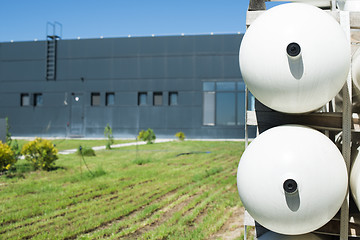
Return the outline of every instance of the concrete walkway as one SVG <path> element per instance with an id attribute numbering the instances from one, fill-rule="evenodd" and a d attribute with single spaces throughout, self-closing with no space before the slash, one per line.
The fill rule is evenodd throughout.
<path id="1" fill-rule="evenodd" d="M 130 146 L 140 145 L 144 145 L 147 143 L 142 141 L 141 142 L 137 142 L 125 143 L 121 144 L 111 145 L 111 148 L 118 148 Z M 60 154 L 65 155 L 74 153 L 78 150 L 76 149 L 71 149 L 67 150 L 59 151 L 58 154 Z M 173 141 L 175 139 L 156 139 L 154 143 L 160 143 Z M 99 150 L 104 150 L 107 148 L 104 146 L 99 146 L 95 147 L 92 147 L 92 149 L 96 151 Z"/>

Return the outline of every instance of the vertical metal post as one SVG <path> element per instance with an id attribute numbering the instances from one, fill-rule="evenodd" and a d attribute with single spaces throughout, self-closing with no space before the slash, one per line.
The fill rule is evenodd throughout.
<path id="1" fill-rule="evenodd" d="M 331 10 L 334 11 L 336 10 L 336 0 L 332 0 L 331 3 Z"/>
<path id="2" fill-rule="evenodd" d="M 351 145 L 351 106 L 349 96 L 350 96 L 349 91 L 348 84 L 345 84 L 342 91 L 343 93 L 343 124 L 342 122 L 343 127 L 342 142 L 343 140 L 342 148 L 342 152 L 345 162 L 349 176 L 350 168 Z M 340 223 L 340 240 L 348 240 L 349 214 L 349 192 L 348 192 L 344 201 L 341 208 Z"/>
<path id="3" fill-rule="evenodd" d="M 343 121 L 342 125 L 343 127 L 342 142 L 343 140 L 342 149 L 342 154 L 344 158 L 347 169 L 349 176 L 350 168 L 351 144 L 351 102 L 350 98 L 351 94 L 350 93 L 351 89 L 349 89 L 348 84 L 345 84 L 342 91 L 343 95 Z M 343 204 L 341 208 L 340 223 L 340 240 L 348 240 L 349 214 L 349 192 L 348 192 Z"/>
<path id="4" fill-rule="evenodd" d="M 247 114 L 248 108 L 248 89 L 246 85 L 245 87 L 245 148 L 247 148 L 248 144 L 248 124 L 247 126 L 248 120 L 248 112 Z"/>
<path id="5" fill-rule="evenodd" d="M 245 150 L 248 146 L 248 89 L 246 85 L 245 86 Z M 248 11 L 253 11 L 266 10 L 265 0 L 250 0 L 249 2 L 249 6 Z M 249 222 L 244 220 L 244 240 L 248 239 L 247 238 L 247 223 Z M 245 211 L 245 215 L 246 217 L 246 213 Z M 255 226 L 255 221 L 254 224 Z"/>
<path id="6" fill-rule="evenodd" d="M 245 224 L 244 229 L 245 229 L 244 232 L 244 240 L 248 239 L 247 238 L 247 227 Z"/>
<path id="7" fill-rule="evenodd" d="M 52 22 L 47 22 L 46 29 L 46 34 L 48 38 L 49 34 L 49 26 L 53 27 L 52 28 L 52 36 L 56 35 L 55 34 L 55 24 L 51 23 Z"/>
<path id="8" fill-rule="evenodd" d="M 54 35 L 56 35 L 56 26 L 59 26 L 60 28 L 60 30 L 59 35 L 57 35 L 61 40 L 62 36 L 62 24 L 56 21 L 54 21 Z"/>
<path id="9" fill-rule="evenodd" d="M 342 90 L 343 98 L 343 111 L 342 118 L 343 116 L 342 128 L 343 132 L 342 137 L 342 154 L 344 158 L 347 169 L 349 175 L 350 168 L 351 148 L 351 129 L 352 107 L 352 101 L 351 68 L 348 75 L 347 80 Z M 349 216 L 349 190 L 341 208 L 340 221 L 340 240 L 348 240 Z M 348 39 L 350 45 L 350 21 L 349 12 L 345 11 L 340 11 L 340 23 Z"/>

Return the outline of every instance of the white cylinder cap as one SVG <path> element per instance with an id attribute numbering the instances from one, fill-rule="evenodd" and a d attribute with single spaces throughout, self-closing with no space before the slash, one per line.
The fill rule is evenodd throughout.
<path id="1" fill-rule="evenodd" d="M 242 156 L 238 167 L 237 178 L 238 191 L 243 204 L 251 216 L 260 224 L 274 232 L 289 235 L 295 235 L 308 233 L 321 227 L 334 217 L 340 208 L 345 198 L 348 184 L 347 170 L 342 156 L 336 145 L 323 134 L 313 129 L 297 125 L 285 125 L 270 129 L 260 134 L 246 149 Z"/>
<path id="2" fill-rule="evenodd" d="M 245 33 L 240 48 L 239 55 L 240 67 L 243 78 L 249 89 L 256 98 L 265 105 L 277 111 L 291 113 L 302 113 L 314 111 L 327 103 L 340 91 L 346 80 L 348 73 L 351 59 L 350 50 L 350 44 L 338 22 L 326 12 L 314 6 L 302 3 L 289 3 L 274 7 L 265 12 L 256 19 Z M 301 53 L 290 58 L 287 49 L 293 42 L 301 48 Z"/>

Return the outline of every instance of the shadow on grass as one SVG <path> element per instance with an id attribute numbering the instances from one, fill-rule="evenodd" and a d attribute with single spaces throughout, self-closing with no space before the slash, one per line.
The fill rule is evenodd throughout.
<path id="1" fill-rule="evenodd" d="M 35 171 L 37 171 L 36 170 L 33 165 L 28 162 L 23 162 L 23 161 L 15 163 L 15 166 L 11 167 L 9 171 L 2 174 L 6 176 L 6 178 L 21 178 L 25 179 L 25 174 Z M 48 170 L 45 170 L 49 172 L 59 170 L 64 170 L 68 169 L 62 166 L 54 166 Z"/>
<path id="2" fill-rule="evenodd" d="M 15 166 L 11 167 L 9 171 L 5 174 L 7 178 L 25 178 L 25 174 L 30 172 L 33 171 L 33 168 L 31 164 L 29 163 L 17 163 Z"/>
<path id="3" fill-rule="evenodd" d="M 64 170 L 67 170 L 67 168 L 62 166 L 55 166 L 53 167 L 49 170 L 48 171 Z"/>

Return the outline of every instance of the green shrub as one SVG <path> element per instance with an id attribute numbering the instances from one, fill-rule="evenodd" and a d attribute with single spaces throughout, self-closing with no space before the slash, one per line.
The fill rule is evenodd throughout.
<path id="1" fill-rule="evenodd" d="M 175 135 L 178 139 L 180 141 L 184 141 L 186 137 L 184 133 L 180 131 L 181 132 L 177 132 Z"/>
<path id="2" fill-rule="evenodd" d="M 114 138 L 112 133 L 112 129 L 109 125 L 108 123 L 104 130 L 104 136 L 107 138 L 106 149 L 110 150 L 111 148 L 111 146 L 114 142 Z"/>
<path id="3" fill-rule="evenodd" d="M 25 159 L 31 163 L 33 165 L 34 169 L 51 170 L 55 165 L 55 160 L 59 159 L 58 158 L 57 155 L 58 151 L 57 150 L 51 142 L 51 141 L 44 139 L 40 138 L 36 138 L 36 139 L 24 145 L 22 149 L 21 154 L 25 156 Z"/>
<path id="4" fill-rule="evenodd" d="M 0 140 L 0 172 L 6 171 L 10 169 L 11 166 L 16 163 L 16 158 L 14 153 L 11 149 L 7 144 L 3 144 Z"/>
<path id="5" fill-rule="evenodd" d="M 138 136 L 137 139 L 147 142 L 147 144 L 152 144 L 154 142 L 156 138 L 155 134 L 153 130 L 149 128 L 149 129 L 145 131 L 143 130 L 140 131 Z"/>
<path id="6" fill-rule="evenodd" d="M 21 154 L 21 149 L 19 145 L 17 140 L 15 139 L 16 140 L 12 140 L 11 143 L 10 147 L 14 153 L 15 154 L 15 158 L 18 160 L 20 158 Z"/>
<path id="7" fill-rule="evenodd" d="M 81 156 L 81 155 L 84 156 L 96 156 L 95 151 L 90 147 L 83 146 L 85 147 L 79 146 L 77 150 L 77 154 Z"/>

